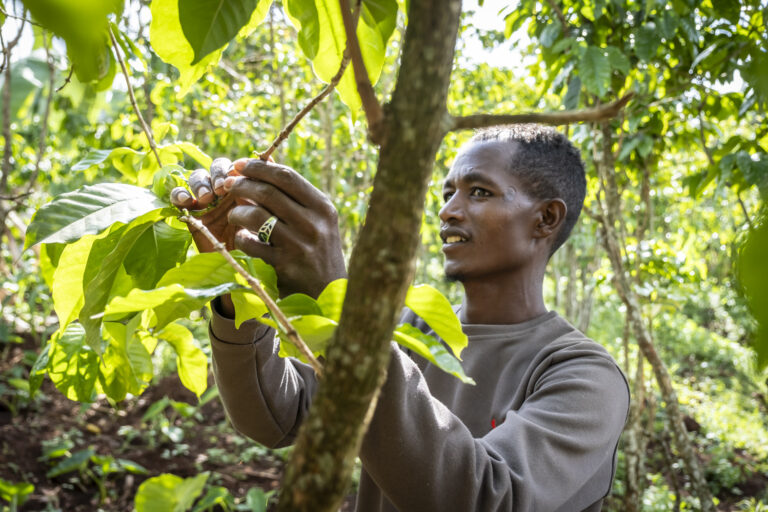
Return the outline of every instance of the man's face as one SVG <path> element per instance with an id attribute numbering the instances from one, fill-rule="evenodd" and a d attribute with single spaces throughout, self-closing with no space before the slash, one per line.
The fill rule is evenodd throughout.
<path id="1" fill-rule="evenodd" d="M 445 269 L 448 278 L 464 282 L 476 279 L 494 279 L 503 275 L 522 272 L 539 257 L 540 249 L 533 234 L 538 221 L 537 202 L 523 190 L 520 180 L 507 168 L 510 155 L 516 150 L 514 145 L 493 142 L 475 143 L 457 157 L 444 183 L 443 196 L 445 203 L 440 212 Z"/>

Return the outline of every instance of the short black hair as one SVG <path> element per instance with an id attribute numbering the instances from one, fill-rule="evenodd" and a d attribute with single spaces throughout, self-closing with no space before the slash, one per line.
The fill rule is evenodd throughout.
<path id="1" fill-rule="evenodd" d="M 565 220 L 550 249 L 550 256 L 566 241 L 578 219 L 582 208 L 586 192 L 585 168 L 579 151 L 564 134 L 551 127 L 535 124 L 515 124 L 484 129 L 476 133 L 469 144 L 489 142 L 516 143 L 516 150 L 511 155 L 507 170 L 515 175 L 520 179 L 528 194 L 537 199 L 561 199 L 565 202 L 567 209 Z"/>

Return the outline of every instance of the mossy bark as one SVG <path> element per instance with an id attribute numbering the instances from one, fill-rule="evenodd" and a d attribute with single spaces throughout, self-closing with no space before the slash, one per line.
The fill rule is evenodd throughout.
<path id="1" fill-rule="evenodd" d="M 337 510 L 348 488 L 355 459 L 381 386 L 386 378 L 386 369 L 390 356 L 390 340 L 412 277 L 425 196 L 437 150 L 445 132 L 447 118 L 446 100 L 462 3 L 458 0 L 412 0 L 398 79 L 391 101 L 385 108 L 379 163 L 366 221 L 350 259 L 348 288 L 342 316 L 335 338 L 328 347 L 325 373 L 309 414 L 301 430 L 285 475 L 279 501 L 279 510 L 302 510 L 316 512 Z"/>

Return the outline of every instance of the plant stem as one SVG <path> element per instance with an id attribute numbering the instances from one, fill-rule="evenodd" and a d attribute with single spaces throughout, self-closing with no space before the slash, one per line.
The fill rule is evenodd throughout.
<path id="1" fill-rule="evenodd" d="M 631 98 L 633 94 L 629 93 L 620 99 L 612 103 L 595 108 L 579 110 L 547 113 L 531 113 L 499 115 L 487 114 L 479 114 L 461 117 L 450 117 L 448 131 L 453 131 L 467 129 L 474 129 L 507 124 L 537 123 L 553 125 L 560 125 L 588 121 L 598 121 L 607 120 L 615 117 Z"/>
<path id="2" fill-rule="evenodd" d="M 116 57 L 121 67 L 126 83 L 131 103 L 148 140 L 149 145 L 154 154 L 159 166 L 163 166 L 150 128 L 146 123 L 137 104 L 131 83 L 129 75 L 120 51 L 119 46 L 110 26 L 109 33 Z"/>
<path id="3" fill-rule="evenodd" d="M 291 121 L 279 134 L 270 146 L 265 152 L 258 154 L 261 160 L 267 161 L 271 155 L 290 134 L 299 122 L 338 85 L 351 59 L 350 52 L 350 42 L 348 38 L 346 49 L 345 47 L 339 69 L 324 89 L 307 104 Z M 355 27 L 359 18 L 360 4 L 358 1 L 352 18 L 352 22 Z M 281 99 L 281 110 L 283 103 Z M 281 93 L 282 91 L 282 82 L 281 84 Z"/>
<path id="4" fill-rule="evenodd" d="M 304 117 L 334 89 L 337 85 L 344 73 L 350 60 L 349 55 L 347 50 L 345 50 L 342 59 L 340 67 L 337 73 L 320 93 L 316 96 L 299 112 L 296 115 L 287 126 L 283 129 L 265 152 L 259 154 L 259 158 L 265 161 L 269 159 L 270 156 L 277 148 L 289 135 L 300 121 Z"/>
<path id="5" fill-rule="evenodd" d="M 286 336 L 299 350 L 313 368 L 318 377 L 322 377 L 323 371 L 322 366 L 285 315 L 262 287 L 259 281 L 245 270 L 231 255 L 224 244 L 219 241 L 207 228 L 202 222 L 188 214 L 184 214 L 178 218 L 199 231 L 211 242 L 213 246 L 237 272 L 244 277 L 254 292 L 266 305 L 271 313 L 282 327 Z"/>

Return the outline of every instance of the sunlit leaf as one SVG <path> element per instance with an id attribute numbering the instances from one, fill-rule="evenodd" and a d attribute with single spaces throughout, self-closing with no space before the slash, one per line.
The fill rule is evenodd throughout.
<path id="1" fill-rule="evenodd" d="M 175 229 L 164 222 L 157 222 L 150 227 L 136 242 L 125 259 L 125 269 L 134 279 L 136 286 L 143 289 L 148 289 L 154 286 L 164 273 L 185 259 L 187 250 L 191 242 L 191 236 L 188 230 Z"/>
<path id="2" fill-rule="evenodd" d="M 153 210 L 158 210 L 160 217 L 176 214 L 173 209 L 167 208 L 168 204 L 146 189 L 129 185 L 113 183 L 102 183 L 94 185 L 87 185 L 75 191 L 59 195 L 36 212 L 26 232 L 25 248 L 41 243 L 68 243 L 90 234 L 97 234 L 116 222 L 127 223 Z"/>
<path id="3" fill-rule="evenodd" d="M 195 345 L 193 335 L 187 328 L 175 323 L 170 323 L 161 330 L 156 336 L 172 345 L 177 356 L 176 360 L 177 370 L 182 384 L 199 398 L 206 389 L 208 374 L 207 358 L 200 348 Z"/>
<path id="4" fill-rule="evenodd" d="M 59 391 L 71 400 L 83 402 L 91 402 L 98 374 L 99 359 L 97 353 L 85 343 L 85 330 L 79 323 L 71 323 L 64 332 L 58 331 L 52 336 L 48 368 L 49 377 Z"/>
<path id="5" fill-rule="evenodd" d="M 194 52 L 194 58 L 190 64 L 195 65 L 203 58 L 212 52 L 222 47 L 235 37 L 239 30 L 246 25 L 259 2 L 255 0 L 186 0 L 179 3 L 179 19 L 183 33 Z"/>
<path id="6" fill-rule="evenodd" d="M 209 476 L 209 472 L 204 472 L 192 477 L 185 479 L 172 474 L 164 474 L 148 479 L 140 485 L 135 497 L 134 505 L 137 512 L 186 512 L 201 493 Z"/>
<path id="7" fill-rule="evenodd" d="M 434 288 L 427 285 L 420 285 L 409 288 L 406 296 L 405 305 L 429 325 L 429 326 L 453 351 L 456 357 L 460 357 L 461 353 L 468 343 L 467 336 L 463 333 L 460 322 L 447 298 Z"/>
<path id="8" fill-rule="evenodd" d="M 765 263 L 768 259 L 768 222 L 764 218 L 759 226 L 751 231 L 748 238 L 741 251 L 738 259 L 739 281 L 747 299 L 750 311 L 756 320 L 758 325 L 757 329 L 752 340 L 752 344 L 758 356 L 758 363 L 761 368 L 768 366 L 768 275 L 765 271 Z"/>
<path id="9" fill-rule="evenodd" d="M 326 286 L 317 299 L 317 303 L 322 311 L 322 315 L 337 322 L 340 320 L 344 298 L 346 293 L 347 283 L 347 279 L 337 279 Z"/>
<path id="10" fill-rule="evenodd" d="M 475 384 L 474 380 L 466 376 L 458 359 L 437 339 L 427 335 L 418 329 L 409 324 L 403 324 L 398 326 L 393 335 L 396 342 L 402 346 L 413 351 L 444 371 L 458 378 L 463 382 L 469 384 Z"/>
<path id="11" fill-rule="evenodd" d="M 123 400 L 127 394 L 139 395 L 146 387 L 153 376 L 154 370 L 150 354 L 139 338 L 135 334 L 136 328 L 141 319 L 141 315 L 136 315 L 126 324 L 111 322 L 104 322 L 104 330 L 109 334 L 109 343 L 103 356 L 99 378 L 102 389 L 112 400 L 119 401 Z"/>

